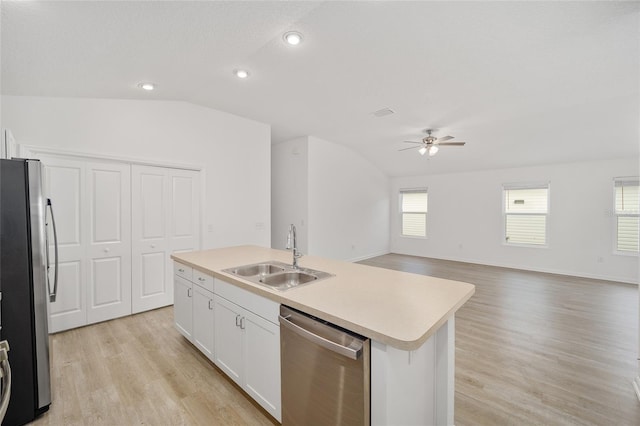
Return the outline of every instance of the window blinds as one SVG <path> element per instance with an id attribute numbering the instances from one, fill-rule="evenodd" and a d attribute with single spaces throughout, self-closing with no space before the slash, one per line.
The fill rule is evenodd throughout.
<path id="1" fill-rule="evenodd" d="M 639 238 L 640 222 L 639 218 L 640 210 L 640 187 L 638 178 L 619 178 L 614 180 L 615 196 L 616 236 L 616 250 L 624 252 L 639 252 Z"/>
<path id="2" fill-rule="evenodd" d="M 400 190 L 401 204 L 402 226 L 402 236 L 426 237 L 426 218 L 428 197 L 426 189 L 420 189 L 416 190 Z"/>
<path id="3" fill-rule="evenodd" d="M 547 216 L 549 208 L 548 196 L 549 188 L 547 183 L 545 186 L 521 186 L 505 185 L 503 189 L 504 193 L 505 235 L 506 243 L 519 244 L 546 245 L 546 230 Z"/>

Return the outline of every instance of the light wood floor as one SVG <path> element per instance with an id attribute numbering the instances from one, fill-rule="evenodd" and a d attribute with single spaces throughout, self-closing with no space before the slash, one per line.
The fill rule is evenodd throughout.
<path id="1" fill-rule="evenodd" d="M 390 254 L 360 262 L 369 265 L 469 282 L 476 284 L 476 294 L 456 314 L 456 378 L 455 425 L 640 425 L 640 403 L 636 398 L 630 381 L 635 374 L 638 343 L 638 289 L 629 285 L 408 256 Z M 160 425 L 200 424 L 215 425 L 269 425 L 274 422 L 174 329 L 172 307 L 52 335 L 51 342 L 53 403 L 49 412 L 33 423 L 45 425 L 124 425 L 137 424 Z"/>

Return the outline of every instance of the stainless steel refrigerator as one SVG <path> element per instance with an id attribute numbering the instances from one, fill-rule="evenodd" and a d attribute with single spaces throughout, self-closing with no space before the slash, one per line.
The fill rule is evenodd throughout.
<path id="1" fill-rule="evenodd" d="M 49 351 L 46 298 L 48 291 L 48 257 L 46 216 L 47 202 L 42 193 L 42 166 L 38 160 L 2 159 L 0 163 L 0 290 L 2 294 L 0 314 L 1 318 L 0 340 L 7 340 L 10 347 L 9 357 L 12 375 L 11 394 L 7 411 L 2 425 L 20 425 L 30 422 L 48 409 L 51 401 Z"/>

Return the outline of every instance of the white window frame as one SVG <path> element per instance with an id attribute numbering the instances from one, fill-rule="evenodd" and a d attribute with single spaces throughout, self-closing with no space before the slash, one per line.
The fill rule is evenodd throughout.
<path id="1" fill-rule="evenodd" d="M 511 183 L 503 184 L 501 189 L 502 193 L 502 215 L 503 219 L 502 228 L 502 243 L 504 246 L 515 247 L 540 248 L 544 249 L 549 248 L 550 244 L 549 226 L 551 211 L 551 187 L 550 182 L 534 182 L 532 183 Z M 507 226 L 507 215 L 531 215 L 532 213 L 506 213 L 506 199 L 505 195 L 507 190 L 518 190 L 520 189 L 547 189 L 547 213 L 533 213 L 534 214 L 545 215 L 545 244 L 535 244 L 511 242 L 507 240 L 506 230 Z"/>
<path id="2" fill-rule="evenodd" d="M 616 207 L 616 187 L 619 182 L 640 182 L 640 177 L 636 176 L 632 176 L 630 177 L 617 177 L 613 179 L 612 204 L 612 216 L 613 254 L 616 255 L 638 257 L 640 253 L 630 251 L 618 250 L 618 217 L 636 217 L 640 216 L 639 214 L 623 214 L 625 213 L 618 214 Z"/>
<path id="3" fill-rule="evenodd" d="M 400 229 L 399 231 L 400 237 L 404 238 L 421 239 L 428 239 L 428 222 L 427 224 L 428 216 L 428 190 L 425 186 L 420 188 L 403 188 L 399 190 L 398 202 L 399 222 Z M 404 235 L 403 232 L 404 213 L 423 213 L 425 216 L 425 236 Z M 403 193 L 420 193 L 424 192 L 427 196 L 427 210 L 423 212 L 403 212 Z"/>

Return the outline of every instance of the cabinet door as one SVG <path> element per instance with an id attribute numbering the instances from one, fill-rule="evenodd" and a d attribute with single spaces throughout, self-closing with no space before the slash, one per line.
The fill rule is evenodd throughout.
<path id="1" fill-rule="evenodd" d="M 241 376 L 244 362 L 243 360 L 242 341 L 243 335 L 241 327 L 242 309 L 238 306 L 221 297 L 214 295 L 215 306 L 214 311 L 215 318 L 214 322 L 215 338 L 215 342 L 217 342 L 214 361 L 218 367 L 237 383 L 242 387 L 242 380 Z"/>
<path id="2" fill-rule="evenodd" d="M 177 330 L 191 341 L 192 339 L 193 312 L 192 301 L 193 294 L 192 283 L 179 276 L 174 276 L 174 292 L 175 296 L 174 305 L 174 322 Z"/>
<path id="3" fill-rule="evenodd" d="M 136 313 L 168 305 L 173 304 L 173 287 L 171 283 L 172 272 L 168 239 L 169 217 L 169 173 L 167 168 L 133 165 L 132 171 L 132 312 Z"/>
<path id="4" fill-rule="evenodd" d="M 130 168 L 129 164 L 107 163 L 86 163 L 86 174 L 87 190 L 85 198 L 87 202 L 87 219 L 86 224 L 88 269 L 87 280 L 87 323 L 93 323 L 131 314 L 131 223 Z"/>
<path id="5" fill-rule="evenodd" d="M 281 420 L 281 389 L 280 366 L 280 327 L 248 311 L 244 311 L 244 343 L 245 365 L 244 373 L 245 391 L 251 396 L 268 412 L 279 421 Z"/>
<path id="6" fill-rule="evenodd" d="M 197 285 L 193 285 L 193 343 L 210 359 L 214 362 L 214 298 L 213 294 Z"/>
<path id="7" fill-rule="evenodd" d="M 86 192 L 84 175 L 85 169 L 83 162 L 41 156 L 41 160 L 44 166 L 44 193 L 46 197 L 51 199 L 56 222 L 59 261 L 58 274 L 58 288 L 56 302 L 49 302 L 47 297 L 49 316 L 49 332 L 53 333 L 87 324 L 86 294 L 85 287 L 87 263 L 84 254 L 86 248 L 84 222 L 86 216 L 84 198 Z M 47 211 L 48 223 L 48 232 L 49 252 L 52 256 L 54 252 L 54 242 L 51 219 Z M 49 272 L 49 277 L 53 281 L 54 271 L 54 265 Z M 52 257 L 49 262 L 53 265 L 54 260 Z"/>

